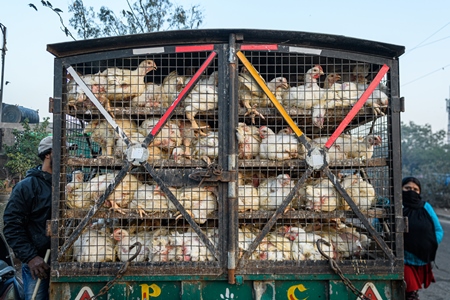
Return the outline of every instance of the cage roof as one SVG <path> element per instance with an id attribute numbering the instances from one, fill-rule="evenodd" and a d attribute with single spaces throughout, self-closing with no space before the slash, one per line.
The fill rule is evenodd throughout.
<path id="1" fill-rule="evenodd" d="M 235 35 L 237 42 L 248 43 L 273 43 L 285 45 L 291 45 L 314 48 L 339 50 L 390 58 L 388 59 L 397 58 L 405 52 L 405 47 L 401 46 L 374 41 L 360 39 L 337 35 L 292 31 L 249 29 L 198 29 L 194 30 L 186 30 L 166 31 L 93 39 L 51 44 L 47 45 L 47 50 L 58 58 L 93 53 L 134 48 L 138 48 L 156 46 L 179 45 L 190 44 L 206 44 L 229 43 L 231 33 Z"/>

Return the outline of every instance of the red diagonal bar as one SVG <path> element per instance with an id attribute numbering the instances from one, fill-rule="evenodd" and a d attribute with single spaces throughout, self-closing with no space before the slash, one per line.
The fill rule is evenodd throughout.
<path id="1" fill-rule="evenodd" d="M 389 68 L 387 65 L 383 65 L 379 72 L 364 92 L 359 100 L 358 100 L 350 111 L 326 143 L 325 148 L 329 149 L 336 140 L 339 137 L 346 127 L 364 105 L 368 98 L 372 93 L 385 75 L 388 72 Z"/>
<path id="2" fill-rule="evenodd" d="M 204 62 L 188 83 L 178 95 L 177 97 L 161 118 L 151 131 L 151 135 L 154 137 L 158 133 L 160 129 L 165 123 L 181 100 L 188 94 L 199 79 L 201 75 L 206 69 L 212 61 L 217 54 L 217 52 L 213 51 Z"/>

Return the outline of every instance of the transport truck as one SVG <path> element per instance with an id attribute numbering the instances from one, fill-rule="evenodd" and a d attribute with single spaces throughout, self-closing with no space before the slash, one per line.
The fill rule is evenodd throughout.
<path id="1" fill-rule="evenodd" d="M 50 44 L 47 49 L 54 57 L 54 95 L 50 98 L 53 126 L 54 147 L 52 217 L 47 226 L 51 241 L 51 299 L 356 299 L 404 299 L 402 235 L 407 225 L 402 216 L 400 116 L 404 106 L 400 95 L 399 58 L 404 52 L 403 46 L 336 35 L 291 31 L 243 29 L 201 29 L 159 32 Z"/>

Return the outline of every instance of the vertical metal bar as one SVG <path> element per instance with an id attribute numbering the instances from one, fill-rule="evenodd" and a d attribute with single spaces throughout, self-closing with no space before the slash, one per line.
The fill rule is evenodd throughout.
<path id="1" fill-rule="evenodd" d="M 0 22 L 0 30 L 2 31 L 3 39 L 3 45 L 1 49 L 1 61 L 2 65 L 1 74 L 0 93 L 0 124 L 2 121 L 2 107 L 3 99 L 4 81 L 4 77 L 5 61 L 5 57 L 7 49 L 6 46 L 6 27 L 2 24 Z"/>
<path id="2" fill-rule="evenodd" d="M 224 170 L 229 170 L 234 169 L 229 166 L 229 150 L 233 141 L 230 137 L 230 132 L 232 125 L 226 125 L 230 116 L 234 116 L 232 112 L 229 90 L 229 73 L 228 58 L 227 54 L 229 49 L 228 44 L 221 44 L 218 48 L 218 72 L 219 76 L 218 85 L 218 124 L 223 124 L 218 126 L 219 134 L 219 150 L 218 163 L 222 166 Z M 230 226 L 228 215 L 229 207 L 229 201 L 228 194 L 229 184 L 219 182 L 218 191 L 219 230 L 220 234 L 219 244 L 220 246 L 219 252 L 220 256 L 220 265 L 223 270 L 227 269 L 227 265 L 228 261 L 227 256 L 227 249 Z"/>
<path id="3" fill-rule="evenodd" d="M 390 224 L 402 224 L 401 220 L 403 217 L 401 196 L 402 198 L 402 189 L 401 185 L 402 177 L 401 146 L 401 124 L 400 109 L 393 109 L 393 107 L 400 107 L 399 74 L 399 64 L 397 60 L 392 60 L 392 66 L 393 72 L 390 72 L 391 76 L 389 81 L 391 86 L 391 95 L 388 108 L 388 131 L 390 127 L 388 143 L 389 143 L 388 149 L 391 149 L 389 165 L 389 175 L 391 186 L 390 191 L 390 195 L 392 195 L 394 211 L 394 216 L 390 216 Z M 395 232 L 395 240 L 396 256 L 399 261 L 403 261 L 403 232 L 396 225 Z"/>
<path id="4" fill-rule="evenodd" d="M 53 105 L 53 144 L 52 179 L 52 209 L 51 213 L 53 222 L 57 222 L 60 220 L 61 206 L 60 200 L 61 196 L 60 186 L 61 182 L 61 176 L 60 172 L 61 168 L 61 126 L 63 121 L 61 116 L 62 108 L 62 99 L 63 77 L 64 69 L 60 59 L 54 59 L 54 72 Z M 59 236 L 52 231 L 51 240 L 51 268 L 58 270 L 56 258 L 58 253 L 59 240 Z"/>
<path id="5" fill-rule="evenodd" d="M 225 129 L 229 132 L 227 136 L 229 145 L 227 152 L 227 156 L 228 160 L 227 165 L 229 170 L 236 170 L 237 160 L 236 152 L 237 153 L 235 130 L 238 121 L 237 117 L 238 113 L 238 83 L 236 59 L 236 38 L 235 34 L 230 34 L 229 40 L 228 59 L 229 87 L 229 101 L 227 109 L 229 126 Z M 236 284 L 235 276 L 237 253 L 237 239 L 238 233 L 237 229 L 238 225 L 238 205 L 237 188 L 236 181 L 228 183 L 228 195 L 227 199 L 229 220 L 228 233 L 227 263 L 228 275 L 228 283 L 232 284 Z"/>

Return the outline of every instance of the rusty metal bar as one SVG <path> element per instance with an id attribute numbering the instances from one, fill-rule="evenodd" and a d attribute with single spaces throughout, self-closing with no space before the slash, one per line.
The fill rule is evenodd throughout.
<path id="1" fill-rule="evenodd" d="M 237 164 L 235 131 L 230 128 L 236 128 L 237 124 L 238 90 L 237 63 L 235 54 L 236 50 L 236 34 L 230 34 L 229 43 L 229 56 L 228 60 L 229 80 L 229 97 L 230 101 L 229 106 L 230 125 L 228 135 L 229 143 L 233 143 L 233 146 L 227 149 L 228 163 L 228 169 L 235 172 Z M 238 225 L 238 215 L 237 211 L 238 201 L 238 192 L 237 181 L 229 182 L 227 199 L 229 220 L 228 233 L 227 261 L 228 277 L 228 284 L 235 284 L 236 280 L 235 276 L 236 270 L 237 248 L 237 239 L 238 233 L 237 229 Z M 237 174 L 234 175 L 235 179 L 237 178 Z"/>

